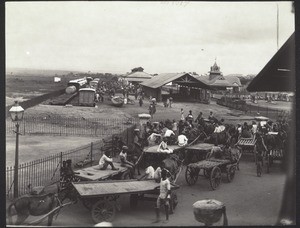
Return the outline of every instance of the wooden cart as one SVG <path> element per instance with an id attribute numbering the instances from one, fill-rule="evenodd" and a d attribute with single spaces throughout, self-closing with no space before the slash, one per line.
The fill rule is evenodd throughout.
<path id="1" fill-rule="evenodd" d="M 273 163 L 273 161 L 277 160 L 282 161 L 284 158 L 284 152 L 283 148 L 275 147 L 274 148 L 270 148 L 265 154 L 265 156 L 264 156 L 266 160 L 267 172 L 268 173 L 270 172 L 270 168 Z M 275 136 L 278 135 L 278 132 L 268 132 L 268 134 L 275 135 Z"/>
<path id="2" fill-rule="evenodd" d="M 210 152 L 214 145 L 215 144 L 203 143 L 197 143 L 199 144 L 192 145 L 188 147 L 185 148 L 185 159 L 184 157 L 185 164 L 188 164 L 197 162 L 205 159 L 207 154 Z"/>
<path id="3" fill-rule="evenodd" d="M 255 163 L 256 163 L 256 139 L 254 138 L 240 138 L 236 144 L 236 145 L 240 147 L 243 154 L 245 153 L 249 153 L 253 154 Z"/>
<path id="4" fill-rule="evenodd" d="M 121 211 L 121 206 L 117 200 L 120 196 L 125 194 L 130 195 L 130 206 L 133 210 L 137 205 L 139 200 L 150 200 L 156 201 L 159 193 L 159 188 L 160 184 L 155 182 L 154 180 L 112 180 L 110 181 L 99 181 L 95 182 L 91 181 L 83 182 L 72 183 L 84 205 L 91 211 L 91 215 L 95 223 L 106 221 L 111 222 L 114 218 L 117 210 Z M 172 191 L 170 203 L 170 208 L 171 212 L 173 212 L 178 202 L 177 197 L 175 190 L 179 188 L 179 186 L 171 183 L 171 189 Z M 146 197 L 151 196 L 153 197 Z"/>
<path id="5" fill-rule="evenodd" d="M 173 150 L 173 153 L 159 152 L 157 151 L 158 145 L 156 145 L 149 147 L 145 147 L 143 151 L 142 158 L 142 164 L 146 167 L 150 165 L 155 167 L 155 168 L 159 166 L 161 161 L 162 161 L 166 158 L 172 154 L 177 154 L 178 156 L 180 151 L 184 151 L 185 147 L 181 147 L 177 145 L 168 145 L 168 149 L 169 148 Z"/>
<path id="6" fill-rule="evenodd" d="M 228 182 L 231 182 L 234 178 L 237 165 L 237 162 L 233 163 L 229 160 L 211 158 L 209 159 L 203 160 L 198 162 L 189 164 L 186 169 L 185 178 L 188 185 L 194 185 L 196 182 L 198 178 L 201 168 L 203 171 L 204 176 L 205 176 L 210 179 L 210 185 L 212 189 L 213 190 L 214 190 L 220 185 L 221 179 L 221 175 L 222 173 L 226 173 Z"/>

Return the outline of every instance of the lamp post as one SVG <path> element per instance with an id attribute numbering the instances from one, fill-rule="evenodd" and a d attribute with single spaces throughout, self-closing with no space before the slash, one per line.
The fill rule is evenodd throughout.
<path id="1" fill-rule="evenodd" d="M 16 141 L 15 158 L 14 177 L 14 198 L 17 198 L 18 196 L 18 163 L 19 157 L 18 153 L 19 153 L 18 149 L 19 143 L 19 134 L 21 134 L 19 131 L 19 121 L 22 121 L 24 112 L 24 110 L 18 103 L 18 101 L 15 101 L 15 103 L 9 111 L 11 118 L 13 122 L 16 122 L 16 131 L 14 131 L 16 134 Z"/>

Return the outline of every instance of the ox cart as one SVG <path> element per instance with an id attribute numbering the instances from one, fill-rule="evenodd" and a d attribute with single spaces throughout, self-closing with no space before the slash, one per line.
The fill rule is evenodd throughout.
<path id="1" fill-rule="evenodd" d="M 155 182 L 155 181 L 151 179 L 149 180 L 121 180 L 99 181 L 95 182 L 91 181 L 83 182 L 72 183 L 78 194 L 80 199 L 83 201 L 87 208 L 91 211 L 91 215 L 95 223 L 98 223 L 104 221 L 110 222 L 114 219 L 117 210 L 119 211 L 121 210 L 121 206 L 118 201 L 118 198 L 122 195 L 130 195 L 130 206 L 132 209 L 136 208 L 139 200 L 147 200 L 156 201 L 159 194 L 159 188 L 160 184 Z M 170 202 L 170 210 L 172 214 L 178 202 L 177 197 L 175 190 L 180 187 L 171 182 L 171 188 L 172 192 Z"/>
<path id="2" fill-rule="evenodd" d="M 186 165 L 187 164 L 194 163 L 198 161 L 204 160 L 209 152 L 211 152 L 212 148 L 213 148 L 214 144 L 204 143 L 197 143 L 197 144 L 189 146 L 185 148 L 185 155 L 184 160 Z"/>
<path id="3" fill-rule="evenodd" d="M 268 151 L 264 154 L 265 156 L 267 169 L 267 173 L 271 172 L 270 171 L 270 168 L 273 163 L 273 161 L 277 160 L 282 161 L 284 158 L 284 152 L 283 148 L 279 147 L 280 146 L 276 146 L 274 147 L 268 148 Z M 274 135 L 276 137 L 278 134 L 278 132 L 268 132 L 269 135 Z M 278 140 L 280 140 L 279 138 Z"/>
<path id="4" fill-rule="evenodd" d="M 256 141 L 255 137 L 251 137 L 253 138 L 239 138 L 238 142 L 235 144 L 241 148 L 241 152 L 244 153 L 248 153 L 253 154 L 255 163 L 256 163 Z"/>
<path id="5" fill-rule="evenodd" d="M 222 173 L 226 173 L 228 182 L 232 182 L 234 178 L 236 169 L 237 169 L 241 155 L 240 151 L 239 151 L 235 160 L 225 159 L 219 159 L 213 158 L 209 156 L 204 160 L 189 164 L 186 169 L 185 176 L 186 181 L 188 185 L 194 185 L 196 182 L 200 173 L 200 170 L 203 170 L 203 173 L 206 178 L 209 178 L 212 190 L 214 190 L 220 185 L 221 181 Z"/>
<path id="6" fill-rule="evenodd" d="M 125 179 L 129 179 L 129 171 L 127 167 L 122 167 L 120 163 L 114 162 L 114 166 L 120 170 L 113 170 L 109 167 L 105 170 L 101 170 L 99 169 L 99 165 L 93 166 L 78 170 L 76 170 L 75 177 L 81 181 L 95 181 L 113 179 L 120 179 L 124 180 Z"/>

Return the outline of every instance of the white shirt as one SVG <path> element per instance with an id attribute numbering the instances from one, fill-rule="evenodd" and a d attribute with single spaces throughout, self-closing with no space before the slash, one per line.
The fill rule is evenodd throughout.
<path id="1" fill-rule="evenodd" d="M 165 199 L 167 195 L 169 190 L 171 190 L 171 185 L 169 180 L 168 178 L 165 180 L 161 179 L 160 186 L 160 193 L 159 198 L 164 199 Z"/>
<path id="2" fill-rule="evenodd" d="M 177 131 L 178 124 L 175 122 L 172 124 L 172 129 L 173 131 Z"/>
<path id="3" fill-rule="evenodd" d="M 178 144 L 179 146 L 183 146 L 187 144 L 188 140 L 186 136 L 184 135 L 179 135 L 178 138 Z"/>
<path id="4" fill-rule="evenodd" d="M 112 162 L 113 161 L 112 158 L 107 157 L 105 154 L 103 154 L 99 161 L 99 165 L 101 166 L 106 162 L 104 161 Z"/>
<path id="5" fill-rule="evenodd" d="M 167 129 L 164 135 L 164 137 L 170 137 L 171 135 L 175 135 L 175 134 L 172 130 L 168 129 Z"/>
<path id="6" fill-rule="evenodd" d="M 254 135 L 257 131 L 258 126 L 255 124 L 253 125 L 252 126 L 252 132 Z"/>

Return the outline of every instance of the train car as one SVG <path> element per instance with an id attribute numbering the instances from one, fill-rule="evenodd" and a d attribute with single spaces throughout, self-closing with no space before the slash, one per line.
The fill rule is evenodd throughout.
<path id="1" fill-rule="evenodd" d="M 91 88 L 97 89 L 98 87 L 99 80 L 98 82 L 98 80 L 94 80 L 89 83 L 89 84 Z"/>
<path id="2" fill-rule="evenodd" d="M 79 79 L 71 80 L 69 81 L 67 86 L 69 87 L 70 86 L 75 86 L 77 91 L 81 88 L 87 85 L 87 80 L 86 78 L 83 78 Z"/>
<path id="3" fill-rule="evenodd" d="M 81 88 L 83 89 L 79 89 L 79 105 L 84 106 L 95 106 L 95 96 L 96 90 L 92 88 Z"/>

